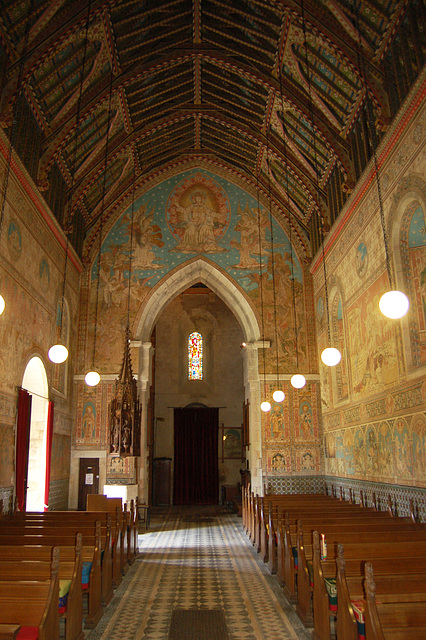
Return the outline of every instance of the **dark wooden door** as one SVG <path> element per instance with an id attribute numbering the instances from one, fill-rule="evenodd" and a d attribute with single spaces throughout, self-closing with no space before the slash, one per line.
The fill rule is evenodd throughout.
<path id="1" fill-rule="evenodd" d="M 78 510 L 86 510 L 87 496 L 89 494 L 98 494 L 99 490 L 99 458 L 80 458 L 79 479 Z"/>
<path id="2" fill-rule="evenodd" d="M 218 462 L 218 408 L 190 408 L 174 409 L 174 472 L 173 503 L 181 505 L 217 504 L 219 501 Z"/>

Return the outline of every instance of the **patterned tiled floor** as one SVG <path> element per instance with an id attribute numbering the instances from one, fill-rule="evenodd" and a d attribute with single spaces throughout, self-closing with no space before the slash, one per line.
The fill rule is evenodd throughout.
<path id="1" fill-rule="evenodd" d="M 287 603 L 275 579 L 260 562 L 241 527 L 241 519 L 219 507 L 171 507 L 153 513 L 150 530 L 139 536 L 140 555 L 127 574 L 97 627 L 87 635 L 87 640 L 168 640 L 172 611 L 176 609 L 193 610 L 223 610 L 230 640 L 306 640 L 312 635 L 301 626 L 291 606 Z"/>

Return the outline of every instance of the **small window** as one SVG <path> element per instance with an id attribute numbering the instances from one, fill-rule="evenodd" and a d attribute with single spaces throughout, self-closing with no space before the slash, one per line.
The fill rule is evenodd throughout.
<path id="1" fill-rule="evenodd" d="M 202 335 L 197 332 L 193 332 L 189 335 L 188 342 L 188 380 L 202 380 L 203 376 L 203 342 Z"/>

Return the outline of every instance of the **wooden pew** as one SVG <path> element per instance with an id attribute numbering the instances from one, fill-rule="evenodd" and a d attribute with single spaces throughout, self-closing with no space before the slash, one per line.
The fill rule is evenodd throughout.
<path id="1" fill-rule="evenodd" d="M 416 531 L 387 531 L 360 533 L 355 530 L 349 533 L 345 533 L 338 531 L 329 535 L 327 543 L 328 553 L 332 559 L 337 557 L 337 546 L 339 542 L 343 544 L 350 549 L 348 557 L 353 557 L 364 558 L 363 554 L 374 553 L 374 557 L 385 557 L 392 556 L 396 553 L 409 553 L 409 550 L 417 550 L 414 552 L 422 555 L 426 545 L 426 530 L 420 529 Z M 313 621 L 311 596 L 312 592 L 313 548 L 311 535 L 308 543 L 304 542 L 302 525 L 299 520 L 298 539 L 298 555 L 297 600 L 296 613 L 306 626 L 311 626 Z M 311 573 L 308 569 L 312 566 Z"/>
<path id="2" fill-rule="evenodd" d="M 258 507 L 259 517 L 259 524 L 255 523 L 259 528 L 259 548 L 262 559 L 267 563 L 269 560 L 269 546 L 270 542 L 268 534 L 269 525 L 267 523 L 269 518 L 272 528 L 277 531 L 281 513 L 284 510 L 289 513 L 297 514 L 297 517 L 303 518 L 305 514 L 310 515 L 317 513 L 323 515 L 327 513 L 331 515 L 342 512 L 348 515 L 358 515 L 362 510 L 360 506 L 351 504 L 347 502 L 341 503 L 326 496 L 305 496 L 301 504 L 296 500 L 291 501 L 285 500 L 276 500 L 285 496 L 273 496 L 273 502 L 269 497 L 260 499 L 260 506 Z M 273 568 L 277 567 L 277 559 L 273 556 L 270 561 Z M 271 551 L 275 554 L 275 546 Z M 265 509 L 268 510 L 265 517 Z"/>
<path id="3" fill-rule="evenodd" d="M 350 576 L 346 574 L 343 546 L 339 544 L 337 582 L 338 613 L 337 618 L 337 635 L 348 640 L 358 640 L 359 627 L 355 613 L 355 606 L 364 629 L 364 634 L 368 640 L 385 640 L 389 638 L 401 640 L 408 638 L 423 639 L 426 635 L 426 557 L 409 558 L 411 572 L 407 573 L 407 561 L 404 566 L 394 565 L 391 558 L 373 560 L 379 572 L 373 577 L 372 562 L 362 563 L 362 572 L 366 576 Z M 375 597 L 376 587 L 379 594 L 379 603 Z M 386 631 L 381 627 L 383 622 Z M 410 630 L 406 626 L 409 621 Z M 321 637 L 314 634 L 314 638 Z M 420 610 L 421 616 L 417 616 Z"/>
<path id="4" fill-rule="evenodd" d="M 363 598 L 362 585 L 365 561 L 373 558 L 383 584 L 386 579 L 390 585 L 389 576 L 396 575 L 406 576 L 410 574 L 423 573 L 426 578 L 426 548 L 423 541 L 411 541 L 408 534 L 407 542 L 395 541 L 383 541 L 372 538 L 370 541 L 345 544 L 345 558 L 340 576 L 346 571 L 345 577 L 349 576 L 352 601 Z M 313 533 L 313 606 L 314 628 L 313 639 L 318 640 L 330 640 L 330 619 L 329 592 L 326 585 L 326 579 L 337 579 L 336 590 L 338 614 L 338 623 L 342 628 L 341 633 L 348 633 L 351 626 L 350 621 L 354 622 L 355 617 L 349 600 L 347 582 L 342 587 L 342 580 L 339 581 L 339 562 L 343 562 L 343 545 L 339 543 L 333 551 L 328 555 L 326 560 L 321 560 L 320 540 L 318 532 Z M 308 588 L 303 584 L 304 596 L 304 604 L 302 608 L 306 611 L 308 607 L 309 594 L 305 592 Z"/>
<path id="5" fill-rule="evenodd" d="M 101 600 L 102 575 L 101 570 L 101 529 L 100 522 L 96 522 L 93 533 L 90 535 L 83 534 L 83 543 L 81 557 L 83 562 L 90 562 L 91 566 L 89 580 L 87 587 L 84 591 L 88 597 L 88 611 L 85 623 L 86 628 L 94 628 L 102 616 L 103 612 Z M 66 532 L 63 534 L 59 531 L 53 531 L 38 534 L 14 533 L 7 534 L 0 530 L 0 546 L 24 546 L 28 545 L 59 546 L 63 551 L 63 555 L 67 553 L 66 559 L 73 559 L 75 555 L 75 535 Z"/>
<path id="6" fill-rule="evenodd" d="M 55 548 L 52 552 L 50 579 L 39 581 L 6 581 L 0 580 L 0 625 L 3 625 L 2 632 L 6 634 L 7 628 L 13 633 L 10 637 L 15 637 L 19 640 L 19 634 L 23 627 L 34 627 L 39 640 L 59 640 L 59 612 L 58 608 L 59 588 L 59 549 Z M 21 628 L 16 635 L 16 628 L 19 624 Z"/>
<path id="7" fill-rule="evenodd" d="M 81 512 L 58 511 L 45 513 L 33 512 L 19 512 L 3 520 L 0 533 L 16 531 L 18 533 L 22 530 L 27 534 L 43 533 L 56 535 L 58 531 L 62 534 L 72 535 L 79 531 L 83 534 L 85 541 L 93 533 L 97 520 L 101 525 L 101 552 L 102 556 L 101 569 L 102 575 L 101 598 L 103 606 L 108 604 L 113 597 L 113 586 L 121 581 L 121 553 L 120 549 L 121 539 L 119 527 L 116 520 L 114 530 L 111 524 L 111 514 L 96 512 Z"/>
<path id="8" fill-rule="evenodd" d="M 405 591 L 406 598 L 401 597 L 403 584 L 400 578 L 392 598 L 387 597 L 386 602 L 383 591 L 379 584 L 378 598 L 376 601 L 376 585 L 374 579 L 372 563 L 366 563 L 366 588 L 365 618 L 366 638 L 370 640 L 423 640 L 426 636 L 426 597 L 424 592 L 425 586 L 424 574 L 421 584 L 412 585 L 409 594 L 410 584 Z M 423 591 L 419 594 L 418 589 L 423 587 Z"/>
<path id="9" fill-rule="evenodd" d="M 0 575 L 2 581 L 8 580 L 17 581 L 46 580 L 50 579 L 52 559 L 51 547 L 45 546 L 0 546 Z M 82 570 L 82 562 L 81 558 L 82 548 L 82 534 L 77 534 L 76 539 L 74 560 L 66 560 L 67 550 L 63 548 L 58 547 L 60 559 L 59 568 L 59 583 L 63 581 L 70 582 L 67 598 L 66 611 L 61 615 L 65 620 L 65 640 L 80 640 L 84 639 L 83 626 L 83 606 L 81 580 Z"/>
<path id="10" fill-rule="evenodd" d="M 121 571 L 123 574 L 127 571 L 128 567 L 135 559 L 137 546 L 137 536 L 135 536 L 135 527 L 137 530 L 137 523 L 133 507 L 132 517 L 126 516 L 127 510 L 123 511 L 122 501 L 121 498 L 112 498 L 99 494 L 89 494 L 87 497 L 87 511 L 107 512 L 111 513 L 117 520 L 119 524 L 119 533 L 121 541 L 120 556 Z M 118 577 L 116 575 L 114 580 L 117 587 L 121 579 L 117 583 Z"/>
<path id="11" fill-rule="evenodd" d="M 386 512 L 375 512 L 369 509 L 360 509 L 354 512 L 336 507 L 332 512 L 324 510 L 296 511 L 286 512 L 279 522 L 277 533 L 277 575 L 279 582 L 283 585 L 286 596 L 291 602 L 295 602 L 297 598 L 296 583 L 295 553 L 293 549 L 297 550 L 297 520 L 302 520 L 306 525 L 307 532 L 320 528 L 334 525 L 345 526 L 352 530 L 363 523 L 367 526 L 377 526 L 382 522 L 385 527 L 394 522 Z"/>

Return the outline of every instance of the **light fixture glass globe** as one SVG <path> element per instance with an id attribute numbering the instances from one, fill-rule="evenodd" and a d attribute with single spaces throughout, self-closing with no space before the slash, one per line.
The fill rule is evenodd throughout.
<path id="1" fill-rule="evenodd" d="M 263 401 L 261 404 L 261 410 L 265 412 L 267 412 L 271 410 L 271 404 L 267 401 Z"/>
<path id="2" fill-rule="evenodd" d="M 321 359 L 324 364 L 328 366 L 336 366 L 341 360 L 341 354 L 339 350 L 335 348 L 330 347 L 323 350 L 321 354 Z"/>
<path id="3" fill-rule="evenodd" d="M 56 344 L 51 346 L 48 352 L 48 356 L 52 363 L 59 364 L 65 362 L 68 357 L 68 349 L 64 345 L 60 344 Z"/>
<path id="4" fill-rule="evenodd" d="M 283 402 L 285 398 L 285 395 L 283 391 L 281 390 L 275 390 L 273 393 L 273 398 L 275 402 L 280 403 L 278 402 Z"/>
<path id="5" fill-rule="evenodd" d="M 94 371 L 91 371 L 87 373 L 85 377 L 85 381 L 88 386 L 96 386 L 100 381 L 100 376 L 98 372 Z"/>
<path id="6" fill-rule="evenodd" d="M 2 314 L 5 308 L 5 303 L 4 299 L 2 295 L 0 295 L 0 315 Z"/>
<path id="7" fill-rule="evenodd" d="M 299 389 L 304 387 L 306 383 L 306 379 L 304 375 L 300 374 L 294 374 L 291 378 L 290 383 L 291 381 L 291 384 L 294 388 Z"/>
<path id="8" fill-rule="evenodd" d="M 382 295 L 379 302 L 379 307 L 382 314 L 391 319 L 398 319 L 404 316 L 408 311 L 410 305 L 408 297 L 403 292 L 396 290 L 391 290 Z"/>

